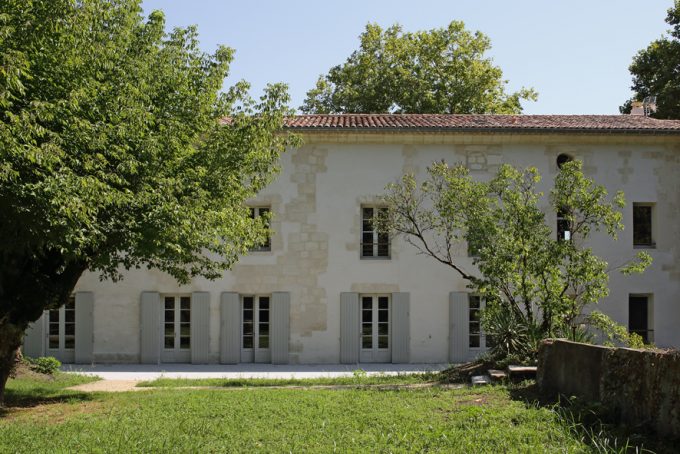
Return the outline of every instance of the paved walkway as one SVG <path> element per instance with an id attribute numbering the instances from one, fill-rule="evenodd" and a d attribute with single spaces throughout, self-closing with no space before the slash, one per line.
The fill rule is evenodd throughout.
<path id="1" fill-rule="evenodd" d="M 390 375 L 431 372 L 446 369 L 449 364 L 374 364 L 342 365 L 334 364 L 312 365 L 283 365 L 261 364 L 215 365 L 170 364 L 155 365 L 133 364 L 123 365 L 62 365 L 62 370 L 66 372 L 99 376 L 106 381 L 134 381 L 153 380 L 160 377 L 169 378 L 315 378 L 352 376 L 355 370 L 362 369 L 369 375 L 385 374 Z"/>

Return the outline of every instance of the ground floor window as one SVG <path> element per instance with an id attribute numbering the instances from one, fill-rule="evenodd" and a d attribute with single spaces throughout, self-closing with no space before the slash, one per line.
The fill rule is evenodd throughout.
<path id="1" fill-rule="evenodd" d="M 468 329 L 468 347 L 472 349 L 487 348 L 492 348 L 494 344 L 493 336 L 485 335 L 481 325 L 481 313 L 485 306 L 486 300 L 478 295 L 469 295 L 468 300 Z"/>
<path id="2" fill-rule="evenodd" d="M 629 295 L 629 332 L 639 334 L 645 343 L 649 343 L 653 342 L 652 315 L 653 317 L 651 295 Z"/>
<path id="3" fill-rule="evenodd" d="M 164 295 L 163 298 L 163 362 L 185 362 L 190 360 L 191 338 L 191 296 L 187 295 Z"/>
<path id="4" fill-rule="evenodd" d="M 75 296 L 71 296 L 65 305 L 56 309 L 52 309 L 47 312 L 47 321 L 48 329 L 47 346 L 48 356 L 54 356 L 64 362 L 72 362 L 75 350 L 75 336 L 76 332 L 75 315 Z"/>
<path id="5" fill-rule="evenodd" d="M 241 314 L 242 318 L 241 341 L 241 362 L 270 362 L 270 296 L 266 295 L 245 295 L 241 297 Z"/>
<path id="6" fill-rule="evenodd" d="M 360 302 L 360 334 L 361 338 L 360 343 L 361 348 L 360 353 L 360 362 L 387 362 L 391 361 L 391 307 L 389 295 L 361 295 Z"/>

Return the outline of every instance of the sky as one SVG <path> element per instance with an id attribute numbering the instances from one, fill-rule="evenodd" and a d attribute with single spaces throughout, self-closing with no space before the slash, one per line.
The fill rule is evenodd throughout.
<path id="1" fill-rule="evenodd" d="M 665 33 L 669 27 L 664 20 L 673 0 L 356 0 L 331 1 L 275 0 L 231 1 L 227 0 L 143 0 L 145 14 L 158 9 L 165 12 L 168 29 L 197 24 L 202 50 L 212 52 L 221 44 L 234 48 L 236 53 L 226 85 L 244 79 L 252 84 L 252 94 L 257 97 L 268 82 L 288 83 L 292 99 L 291 106 L 298 108 L 318 78 L 333 66 L 343 63 L 358 46 L 358 38 L 369 21 L 387 27 L 397 22 L 407 31 L 426 30 L 448 26 L 451 20 L 462 20 L 469 30 L 479 30 L 491 38 L 492 48 L 487 55 L 502 69 L 510 92 L 523 86 L 535 88 L 539 92 L 538 102 L 523 102 L 525 114 L 617 114 L 619 105 L 630 97 L 631 76 L 628 68 L 635 54 Z"/>

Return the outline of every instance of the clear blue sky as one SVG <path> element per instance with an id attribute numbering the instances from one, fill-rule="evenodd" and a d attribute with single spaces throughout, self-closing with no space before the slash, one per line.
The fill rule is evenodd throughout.
<path id="1" fill-rule="evenodd" d="M 409 31 L 445 27 L 452 20 L 463 20 L 468 29 L 481 31 L 490 37 L 493 46 L 489 54 L 502 69 L 511 89 L 528 85 L 539 91 L 539 101 L 525 103 L 525 114 L 616 114 L 620 104 L 630 96 L 631 77 L 628 68 L 635 53 L 664 33 L 668 27 L 664 20 L 673 0 L 399 0 L 289 1 L 167 0 L 143 0 L 145 13 L 158 9 L 165 11 L 168 28 L 197 24 L 203 50 L 212 52 L 219 43 L 237 49 L 228 84 L 241 79 L 252 82 L 254 95 L 258 95 L 267 82 L 284 82 L 289 84 L 293 107 L 299 107 L 318 77 L 332 66 L 343 62 L 358 45 L 358 37 L 368 22 L 376 22 L 384 27 L 399 21 Z"/>

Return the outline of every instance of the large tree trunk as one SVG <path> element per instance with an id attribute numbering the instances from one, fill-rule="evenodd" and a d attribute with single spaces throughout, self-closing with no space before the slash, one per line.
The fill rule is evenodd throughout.
<path id="1" fill-rule="evenodd" d="M 7 323 L 0 323 L 0 407 L 4 406 L 5 387 L 11 372 L 15 366 L 18 358 L 20 357 L 19 350 L 22 343 L 25 327 L 15 325 Z"/>

